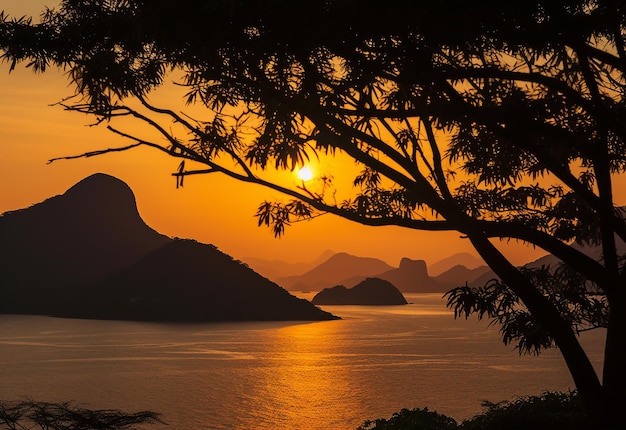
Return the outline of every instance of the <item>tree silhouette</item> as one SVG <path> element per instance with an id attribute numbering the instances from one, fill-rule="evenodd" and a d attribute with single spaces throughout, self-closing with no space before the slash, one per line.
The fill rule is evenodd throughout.
<path id="1" fill-rule="evenodd" d="M 512 2 L 462 1 L 419 2 L 239 0 L 193 1 L 64 0 L 58 11 L 47 10 L 40 24 L 1 15 L 0 46 L 11 70 L 20 61 L 40 72 L 52 65 L 66 69 L 77 93 L 60 104 L 67 109 L 87 114 L 130 142 L 128 146 L 77 155 L 83 157 L 147 146 L 184 160 L 175 174 L 179 186 L 188 175 L 218 173 L 277 190 L 293 198 L 286 203 L 264 202 L 257 211 L 259 224 L 269 226 L 278 237 L 290 223 L 329 212 L 366 225 L 395 225 L 413 229 L 462 232 L 500 279 L 480 288 L 460 287 L 447 294 L 457 316 L 483 315 L 500 324 L 504 342 L 513 342 L 523 352 L 537 352 L 556 345 L 561 351 L 585 405 L 598 424 L 610 427 L 626 398 L 626 270 L 616 242 L 626 240 L 626 224 L 613 199 L 613 185 L 626 166 L 624 89 L 626 13 L 622 2 L 602 0 Z M 326 176 L 311 184 L 282 183 L 265 174 L 270 170 L 293 170 L 315 156 L 346 157 L 360 165 L 349 197 L 338 201 L 333 178 Z M 563 266 L 520 270 L 508 261 L 497 245 L 502 241 L 520 241 L 546 250 L 563 262 Z M 201 118 L 152 104 L 149 92 L 162 85 L 171 70 L 183 74 L 179 83 L 187 89 L 185 102 L 202 111 Z M 604 363 L 601 381 L 577 338 L 582 330 L 607 328 Z M 119 120 L 134 119 L 152 127 L 159 138 L 148 138 L 124 126 Z M 601 260 L 586 252 L 592 245 L 601 249 Z"/>

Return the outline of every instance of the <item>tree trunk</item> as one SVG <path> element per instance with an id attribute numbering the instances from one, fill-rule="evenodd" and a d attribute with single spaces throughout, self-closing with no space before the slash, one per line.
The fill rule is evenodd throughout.
<path id="1" fill-rule="evenodd" d="M 603 382 L 604 392 L 603 398 L 606 409 L 607 422 L 617 423 L 624 418 L 624 408 L 626 403 L 626 295 L 622 289 L 623 285 L 618 285 L 609 303 L 610 313 L 606 339 L 603 375 Z M 623 429 L 623 423 L 618 427 Z"/>
<path id="2" fill-rule="evenodd" d="M 479 234 L 469 236 L 476 250 L 497 275 L 517 294 L 531 313 L 548 331 L 562 354 L 586 410 L 591 417 L 598 425 L 598 429 L 609 429 L 607 419 L 604 391 L 597 374 L 574 332 L 569 324 L 565 322 L 556 309 L 542 293 L 508 261 L 486 237 Z"/>

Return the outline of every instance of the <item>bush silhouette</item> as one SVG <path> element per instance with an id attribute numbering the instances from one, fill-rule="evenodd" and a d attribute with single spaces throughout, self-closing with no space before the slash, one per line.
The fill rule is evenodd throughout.
<path id="1" fill-rule="evenodd" d="M 367 421 L 356 430 L 504 430 L 584 430 L 592 428 L 590 419 L 584 412 L 581 400 L 576 393 L 546 392 L 539 396 L 527 396 L 519 397 L 512 401 L 505 401 L 496 403 L 484 402 L 483 406 L 486 410 L 482 413 L 459 424 L 452 418 L 426 409 L 404 409 L 395 414 L 389 419 L 377 419 L 373 421 Z"/>
<path id="2" fill-rule="evenodd" d="M 397 429 L 408 430 L 450 430 L 458 428 L 456 421 L 452 418 L 446 416 L 433 411 L 429 411 L 427 407 L 423 409 L 412 409 L 414 410 L 403 409 L 399 412 L 395 413 L 389 420 L 385 419 L 377 419 L 374 421 L 367 421 L 361 426 L 356 430 L 393 430 Z"/>
<path id="3" fill-rule="evenodd" d="M 0 425 L 2 429 L 23 430 L 39 429 L 44 430 L 137 430 L 144 427 L 138 425 L 147 424 L 163 423 L 156 412 L 144 411 L 128 413 L 117 410 L 92 410 L 79 407 L 68 402 L 55 403 L 41 402 L 30 400 L 23 401 L 0 401 Z"/>
<path id="4" fill-rule="evenodd" d="M 539 396 L 530 396 L 520 397 L 514 400 L 495 403 L 485 402 L 486 411 L 463 423 L 458 428 L 465 430 L 498 430 L 502 429 L 513 430 L 580 430 L 593 428 L 588 417 L 584 412 L 582 402 L 576 393 L 570 393 L 547 392 Z"/>

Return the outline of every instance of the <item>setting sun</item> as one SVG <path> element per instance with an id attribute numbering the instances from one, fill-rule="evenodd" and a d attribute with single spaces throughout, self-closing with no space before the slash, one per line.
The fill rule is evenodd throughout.
<path id="1" fill-rule="evenodd" d="M 298 178 L 302 180 L 303 181 L 307 181 L 313 178 L 313 173 L 309 167 L 305 166 L 301 168 L 300 168 L 297 173 Z"/>

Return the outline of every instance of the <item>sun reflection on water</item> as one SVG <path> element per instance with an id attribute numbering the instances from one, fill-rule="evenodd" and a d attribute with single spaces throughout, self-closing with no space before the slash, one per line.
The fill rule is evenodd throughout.
<path id="1" fill-rule="evenodd" d="M 338 329 L 338 322 L 323 322 L 288 326 L 275 331 L 271 352 L 268 356 L 269 363 L 264 374 L 262 404 L 268 407 L 267 413 L 280 415 L 277 421 L 281 422 L 282 428 L 296 429 L 301 428 L 319 428 L 314 423 L 319 422 L 327 426 L 336 418 L 337 429 L 346 424 L 345 410 L 357 411 L 357 404 L 346 404 L 354 401 L 355 381 L 351 379 L 351 374 L 342 366 L 337 366 L 336 357 L 340 352 L 340 346 L 329 340 L 338 338 L 332 333 Z M 301 408 L 303 404 L 307 405 L 306 411 Z"/>

